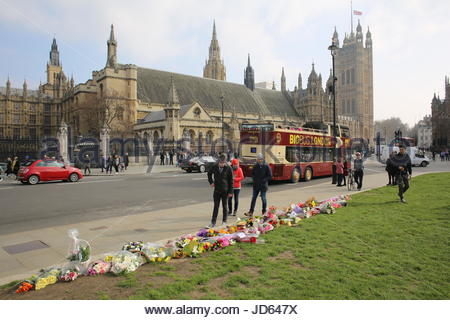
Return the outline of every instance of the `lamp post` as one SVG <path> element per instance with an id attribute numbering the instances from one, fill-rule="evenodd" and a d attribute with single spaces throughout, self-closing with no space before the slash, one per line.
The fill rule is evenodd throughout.
<path id="1" fill-rule="evenodd" d="M 224 96 L 222 95 L 220 96 L 222 111 L 222 120 L 221 136 L 222 148 L 222 152 L 225 152 L 224 137 Z"/>
<path id="2" fill-rule="evenodd" d="M 336 51 L 338 47 L 335 44 L 333 40 L 332 43 L 328 48 L 330 51 L 332 58 L 332 62 L 333 82 L 332 86 L 333 104 L 333 140 L 335 145 L 333 146 L 336 146 L 336 139 L 337 135 L 336 126 L 336 83 L 337 79 L 335 75 L 335 59 Z M 332 180 L 332 184 L 336 184 L 337 180 L 336 169 L 336 165 L 335 167 L 334 163 L 336 159 L 336 150 L 334 150 L 333 155 Z"/>

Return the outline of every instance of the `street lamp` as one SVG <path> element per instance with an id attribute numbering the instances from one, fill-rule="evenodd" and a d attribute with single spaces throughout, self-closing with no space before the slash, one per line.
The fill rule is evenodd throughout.
<path id="1" fill-rule="evenodd" d="M 222 152 L 225 152 L 224 137 L 224 97 L 223 93 L 220 97 L 222 110 L 222 125 L 221 132 L 222 148 Z"/>
<path id="2" fill-rule="evenodd" d="M 330 51 L 332 58 L 332 63 L 333 81 L 332 88 L 331 92 L 333 96 L 333 133 L 334 143 L 336 147 L 336 139 L 337 135 L 336 126 L 336 83 L 337 79 L 335 75 L 335 59 L 336 51 L 338 47 L 335 44 L 333 40 L 332 43 L 328 48 Z M 336 184 L 337 177 L 336 172 L 336 167 L 334 163 L 336 159 L 336 150 L 334 150 L 333 155 L 333 169 L 332 184 Z"/>

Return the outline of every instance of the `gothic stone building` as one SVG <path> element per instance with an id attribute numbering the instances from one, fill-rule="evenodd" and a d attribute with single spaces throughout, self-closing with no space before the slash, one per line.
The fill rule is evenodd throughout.
<path id="1" fill-rule="evenodd" d="M 222 106 L 224 118 L 225 137 L 237 144 L 239 137 L 239 125 L 245 122 L 270 122 L 283 125 L 300 126 L 309 121 L 319 121 L 332 122 L 332 108 L 329 87 L 332 77 L 331 72 L 327 84 L 327 89 L 322 88 L 322 75 L 317 74 L 313 65 L 305 89 L 299 74 L 297 87 L 289 92 L 283 68 L 281 76 L 281 90 L 255 88 L 255 73 L 248 56 L 248 64 L 244 71 L 244 85 L 225 81 L 226 75 L 214 24 L 209 54 L 202 77 L 186 75 L 140 67 L 132 64 L 119 64 L 117 57 L 118 42 L 112 25 L 107 43 L 107 55 L 105 68 L 92 72 L 92 78 L 75 86 L 72 78 L 69 82 L 62 71 L 55 40 L 52 46 L 47 71 L 47 83 L 40 86 L 38 91 L 31 94 L 29 90 L 1 88 L 0 105 L 4 109 L 8 107 L 9 113 L 3 113 L 3 124 L 8 121 L 6 126 L 2 125 L 4 134 L 12 135 L 14 130 L 20 130 L 20 135 L 29 136 L 32 132 L 26 132 L 28 122 L 22 122 L 31 103 L 36 103 L 38 114 L 42 119 L 37 120 L 37 136 L 56 133 L 56 128 L 61 121 L 66 122 L 74 135 L 91 135 L 96 133 L 89 124 L 90 114 L 82 111 L 81 105 L 96 107 L 101 99 L 113 100 L 118 115 L 108 124 L 112 131 L 126 124 L 133 126 L 135 134 L 148 139 L 153 146 L 160 138 L 175 140 L 190 136 L 192 144 L 208 145 L 221 136 Z M 361 27 L 358 23 L 357 33 L 345 38 L 343 46 L 338 49 L 336 60 L 338 123 L 349 126 L 352 137 L 372 138 L 373 105 L 372 82 L 372 45 L 370 32 L 367 32 L 365 44 L 363 48 Z M 15 113 L 20 114 L 19 122 L 13 117 Z M 16 102 L 20 102 L 19 109 L 13 110 Z M 339 47 L 336 31 L 333 38 Z"/>
<path id="2" fill-rule="evenodd" d="M 448 150 L 450 147 L 450 82 L 449 78 L 445 76 L 445 98 L 446 99 L 442 100 L 434 94 L 431 105 L 431 109 L 432 113 L 431 115 L 432 129 L 432 145 L 434 150 L 437 151 Z"/>

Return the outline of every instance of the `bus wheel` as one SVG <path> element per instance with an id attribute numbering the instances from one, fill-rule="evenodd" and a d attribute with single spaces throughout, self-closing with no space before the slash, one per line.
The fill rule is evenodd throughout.
<path id="1" fill-rule="evenodd" d="M 294 168 L 291 175 L 291 182 L 294 183 L 298 183 L 300 179 L 300 171 L 296 168 Z"/>
<path id="2" fill-rule="evenodd" d="M 309 167 L 305 169 L 304 176 L 304 180 L 306 181 L 310 181 L 312 179 L 313 175 L 312 169 Z"/>

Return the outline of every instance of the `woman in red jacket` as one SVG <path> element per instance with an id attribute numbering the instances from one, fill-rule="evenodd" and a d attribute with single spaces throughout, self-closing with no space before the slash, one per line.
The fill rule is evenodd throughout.
<path id="1" fill-rule="evenodd" d="M 228 200 L 228 205 L 229 209 L 228 211 L 231 216 L 236 216 L 237 210 L 238 210 L 239 196 L 240 191 L 241 187 L 241 182 L 244 178 L 243 172 L 239 165 L 239 163 L 238 159 L 233 159 L 231 165 L 232 163 L 233 181 L 234 179 L 233 186 L 233 197 L 229 197 Z M 232 202 L 232 198 L 234 198 L 234 211 L 231 209 L 233 209 Z"/>

